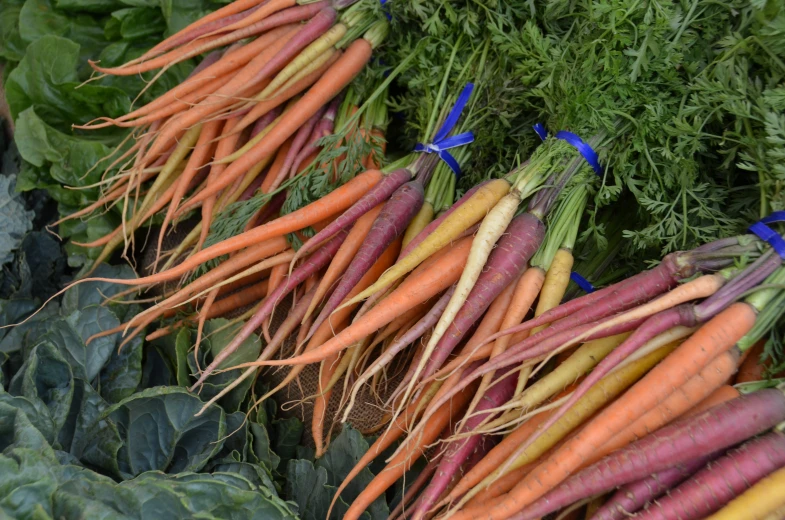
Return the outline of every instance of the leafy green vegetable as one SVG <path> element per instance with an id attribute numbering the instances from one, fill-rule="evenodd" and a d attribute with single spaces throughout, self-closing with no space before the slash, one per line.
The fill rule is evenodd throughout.
<path id="1" fill-rule="evenodd" d="M 358 431 L 346 425 L 341 433 L 333 440 L 323 457 L 314 462 L 309 460 L 299 459 L 290 461 L 287 468 L 287 496 L 297 503 L 303 520 L 321 520 L 327 517 L 327 511 L 337 488 L 370 446 Z M 342 493 L 331 514 L 330 519 L 341 519 L 349 505 L 373 479 L 373 475 L 368 468 L 364 468 L 361 472 Z M 376 499 L 362 518 L 377 520 L 387 518 L 389 510 L 383 496 Z"/>
<path id="2" fill-rule="evenodd" d="M 19 197 L 14 192 L 16 176 L 10 175 L 8 176 L 0 176 L 0 268 L 13 259 L 13 254 L 20 246 L 26 233 L 32 229 L 32 212 L 27 211 Z"/>

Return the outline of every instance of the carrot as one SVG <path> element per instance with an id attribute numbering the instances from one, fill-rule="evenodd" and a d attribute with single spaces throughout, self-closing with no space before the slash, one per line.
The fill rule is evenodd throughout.
<path id="1" fill-rule="evenodd" d="M 206 164 L 213 155 L 213 151 L 215 147 L 213 141 L 223 126 L 223 123 L 218 121 L 211 121 L 204 124 L 197 141 L 186 164 L 185 169 L 180 175 L 173 194 L 171 202 L 164 217 L 159 233 L 155 261 L 153 265 L 157 266 L 167 228 L 180 201 L 184 196 L 189 186 L 191 181 L 198 171 L 201 168 Z"/>
<path id="2" fill-rule="evenodd" d="M 186 35 L 192 34 L 195 29 L 226 18 L 263 4 L 266 0 L 237 0 L 201 17 L 176 33 L 155 45 L 139 59 L 146 59 L 150 55 L 164 50 L 168 50 L 167 47 L 180 45 Z"/>
<path id="3" fill-rule="evenodd" d="M 328 356 L 342 350 L 392 321 L 399 314 L 439 293 L 457 280 L 470 247 L 471 239 L 466 238 L 450 246 L 449 253 L 441 257 L 439 262 L 435 262 L 417 276 L 411 276 L 393 293 L 346 329 L 319 348 L 307 354 L 280 361 L 266 361 L 264 365 L 283 365 L 306 364 L 319 362 Z"/>
<path id="4" fill-rule="evenodd" d="M 712 513 L 774 471 L 785 466 L 785 434 L 775 431 L 760 437 L 753 439 L 716 460 L 653 504 L 639 515 L 641 519 L 671 519 L 690 520 L 703 518 Z"/>
<path id="5" fill-rule="evenodd" d="M 394 191 L 374 221 L 362 244 L 342 276 L 336 288 L 328 299 L 319 315 L 314 321 L 312 329 L 326 319 L 342 303 L 344 299 L 359 280 L 387 247 L 404 232 L 410 221 L 422 205 L 424 197 L 424 189 L 422 183 L 418 179 L 406 183 Z"/>
<path id="6" fill-rule="evenodd" d="M 505 463 L 498 467 L 491 473 L 459 502 L 458 507 L 482 488 L 492 484 L 497 478 L 513 470 L 539 460 L 542 455 L 601 408 L 632 385 L 652 367 L 671 352 L 676 345 L 670 344 L 607 376 L 597 385 L 574 407 L 557 423 L 545 430 L 544 426 L 548 421 L 540 425 L 526 440 L 536 437 L 537 441 L 533 443 L 527 442 L 515 445 Z M 459 512 L 456 516 L 461 517 L 466 512 Z M 542 432 L 541 436 L 536 434 Z"/>
<path id="7" fill-rule="evenodd" d="M 205 119 L 224 108 L 232 104 L 236 96 L 242 96 L 254 87 L 248 85 L 249 81 L 268 65 L 296 34 L 296 28 L 288 27 L 287 31 L 272 42 L 239 71 L 223 86 L 196 105 L 174 118 L 169 120 L 161 129 L 148 153 L 149 156 L 154 156 L 174 142 L 178 132 Z M 289 136 L 287 135 L 276 147 L 280 146 Z M 225 187 L 230 183 L 226 182 L 221 188 Z M 257 81 L 264 81 L 263 77 Z M 222 177 L 226 176 L 226 171 Z"/>
<path id="8" fill-rule="evenodd" d="M 268 17 L 275 13 L 285 9 L 290 8 L 296 5 L 296 0 L 268 0 L 258 9 L 248 16 L 230 25 L 220 29 L 221 32 L 229 32 L 247 27 Z"/>
<path id="9" fill-rule="evenodd" d="M 384 203 L 398 188 L 411 179 L 411 173 L 406 169 L 398 169 L 383 176 L 381 180 L 333 222 L 311 238 L 298 251 L 298 258 L 302 257 L 339 231 L 355 222 L 368 212 Z"/>
<path id="10" fill-rule="evenodd" d="M 364 238 L 368 233 L 382 208 L 381 203 L 360 217 L 352 227 L 347 238 L 332 260 L 320 283 L 314 299 L 306 312 L 306 316 L 310 316 L 313 311 L 328 291 L 337 281 L 351 261 L 360 247 Z M 336 219 L 331 225 L 335 223 L 338 219 Z"/>
<path id="11" fill-rule="evenodd" d="M 224 347 L 205 370 L 198 380 L 192 387 L 192 391 L 203 383 L 206 378 L 217 366 L 240 346 L 274 311 L 276 305 L 288 294 L 307 278 L 324 267 L 340 246 L 348 234 L 344 232 L 337 235 L 316 252 L 286 278 L 285 282 L 280 285 L 266 298 L 264 303 L 254 315 L 236 335 L 230 343 Z M 243 368 L 250 365 L 241 365 L 236 368 Z"/>
<path id="12" fill-rule="evenodd" d="M 232 51 L 228 51 L 218 61 L 146 105 L 112 121 L 117 122 L 126 121 L 147 115 L 154 111 L 176 104 L 179 99 L 186 100 L 185 96 L 206 84 L 213 82 L 221 78 L 231 79 L 232 75 L 230 73 L 244 66 L 274 42 L 294 30 L 297 26 L 289 23 L 288 25 L 276 28 L 264 34 L 255 40 Z M 214 92 L 215 88 L 209 91 Z"/>
<path id="13" fill-rule="evenodd" d="M 501 198 L 506 194 L 511 185 L 505 180 L 497 179 L 489 182 L 477 190 L 469 199 L 457 206 L 456 210 L 444 219 L 439 226 L 386 273 L 371 287 L 356 297 L 358 302 L 386 287 L 409 272 L 435 252 L 441 249 L 466 229 L 484 218 L 487 212 Z"/>
<path id="14" fill-rule="evenodd" d="M 311 430 L 315 448 L 315 457 L 318 458 L 322 456 L 326 447 L 324 441 L 324 433 L 325 427 L 332 427 L 326 424 L 327 418 L 326 414 L 327 410 L 327 406 L 332 395 L 332 388 L 327 388 L 332 376 L 336 373 L 342 352 L 323 361 L 319 371 L 319 383 L 316 397 L 314 403 Z"/>
<path id="15" fill-rule="evenodd" d="M 748 394 L 713 408 L 699 415 L 683 419 L 648 436 L 572 476 L 569 480 L 514 516 L 508 508 L 504 514 L 505 518 L 514 518 L 518 520 L 534 519 L 565 505 L 639 479 L 679 464 L 723 450 L 770 428 L 785 418 L 785 394 L 778 390 L 771 389 Z M 506 501 L 502 500 L 488 513 L 493 514 Z M 509 493 L 511 497 L 530 476 Z"/>
<path id="16" fill-rule="evenodd" d="M 587 342 L 552 371 L 538 380 L 532 385 L 516 400 L 509 402 L 508 406 L 517 408 L 508 412 L 495 421 L 486 425 L 489 430 L 497 426 L 503 426 L 527 413 L 570 385 L 575 382 L 577 376 L 584 374 L 593 367 L 610 352 L 625 340 L 630 334 L 625 333 Z"/>
<path id="17" fill-rule="evenodd" d="M 347 27 L 342 23 L 337 23 L 321 34 L 306 47 L 280 71 L 267 87 L 258 95 L 258 99 L 264 99 L 272 94 L 311 62 L 327 51 L 340 41 L 348 31 Z"/>
<path id="18" fill-rule="evenodd" d="M 449 334 L 444 335 L 436 345 L 430 340 L 415 373 L 415 380 L 421 371 L 423 378 L 427 378 L 438 370 L 469 328 L 508 285 L 513 283 L 525 268 L 527 262 L 537 249 L 542 241 L 545 231 L 543 222 L 531 213 L 525 213 L 513 219 L 495 250 L 489 256 L 485 271 L 481 274 L 465 303 L 449 326 Z"/>
<path id="19" fill-rule="evenodd" d="M 461 412 L 471 396 L 471 392 L 467 390 L 456 395 L 451 402 L 444 405 L 432 416 L 421 435 L 414 437 L 408 437 L 404 444 L 404 449 L 391 459 L 387 465 L 361 492 L 354 500 L 344 516 L 344 520 L 357 520 L 369 505 L 399 479 L 424 452 L 426 447 L 433 442 L 456 415 Z"/>
<path id="20" fill-rule="evenodd" d="M 201 197 L 205 197 L 224 188 L 258 162 L 271 154 L 320 108 L 342 90 L 363 68 L 371 57 L 372 45 L 366 39 L 358 39 L 353 42 L 339 59 L 333 64 L 286 115 L 276 127 L 276 131 L 268 135 L 241 158 L 230 165 L 224 173 L 220 182 L 214 187 L 203 191 L 201 195 L 194 198 L 191 203 L 199 202 Z"/>
<path id="21" fill-rule="evenodd" d="M 498 520 L 532 503 L 563 481 L 573 472 L 604 443 L 664 399 L 701 369 L 713 358 L 732 347 L 754 324 L 755 312 L 751 306 L 738 302 L 729 307 L 703 326 L 642 380 L 612 404 L 549 460 L 542 463 L 529 474 L 508 496 L 505 500 L 487 512 L 486 518 Z"/>
<path id="22" fill-rule="evenodd" d="M 587 517 L 587 520 L 624 520 L 636 513 L 649 502 L 653 501 L 666 492 L 686 479 L 705 466 L 708 461 L 712 459 L 712 455 L 696 459 L 687 463 L 678 465 L 621 487 L 592 517 Z"/>
<path id="23" fill-rule="evenodd" d="M 500 326 L 501 330 L 515 326 L 523 320 L 540 292 L 546 275 L 540 268 L 529 268 L 523 273 L 515 287 L 513 297 Z M 512 336 L 501 336 L 494 343 L 489 357 L 494 357 L 505 351 Z M 492 372 L 483 376 L 476 395 L 481 396 L 490 383 L 494 373 Z M 468 416 L 474 406 L 470 405 Z M 516 388 L 516 395 L 519 389 Z"/>
<path id="24" fill-rule="evenodd" d="M 705 520 L 750 520 L 767 519 L 769 514 L 779 510 L 785 506 L 785 495 L 781 492 L 785 484 L 785 468 L 776 471 L 727 504 L 723 509 L 710 516 Z"/>
<path id="25" fill-rule="evenodd" d="M 369 170 L 359 175 L 329 194 L 301 209 L 274 220 L 269 223 L 223 241 L 199 252 L 169 270 L 152 275 L 135 279 L 86 278 L 75 282 L 98 281 L 114 282 L 125 285 L 143 285 L 160 283 L 176 279 L 194 269 L 202 263 L 252 245 L 257 245 L 272 238 L 281 238 L 286 234 L 312 225 L 347 208 L 355 198 L 359 196 L 380 180 L 381 174 L 378 170 Z"/>
<path id="26" fill-rule="evenodd" d="M 715 293 L 726 280 L 722 275 L 705 275 L 680 286 L 650 303 L 637 308 L 599 325 L 572 340 L 571 343 L 575 343 L 597 331 L 613 326 L 614 322 L 619 323 L 626 319 L 638 319 L 649 314 L 655 314 L 645 322 L 629 337 L 598 364 L 570 397 L 550 419 L 545 429 L 554 423 L 587 392 L 595 384 L 628 356 L 632 354 L 652 338 L 678 325 L 695 325 L 696 317 L 692 307 L 674 307 L 683 302 L 707 297 Z M 534 442 L 535 437 L 526 442 Z"/>

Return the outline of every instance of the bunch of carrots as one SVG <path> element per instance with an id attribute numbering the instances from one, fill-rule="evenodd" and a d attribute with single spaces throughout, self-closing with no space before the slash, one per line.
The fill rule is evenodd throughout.
<path id="1" fill-rule="evenodd" d="M 784 389 L 763 377 L 762 344 L 785 312 L 783 253 L 768 240 L 749 234 L 726 236 L 666 255 L 652 268 L 579 296 L 568 289 L 585 215 L 608 201 L 609 174 L 628 168 L 634 185 L 660 175 L 648 152 L 665 147 L 661 133 L 654 135 L 640 121 L 652 117 L 650 100 L 657 96 L 678 107 L 697 80 L 688 73 L 674 76 L 670 62 L 625 60 L 617 76 L 631 79 L 629 95 L 605 97 L 609 107 L 583 107 L 587 99 L 561 99 L 550 120 L 585 135 L 540 132 L 543 142 L 504 177 L 482 181 L 454 200 L 459 169 L 467 164 L 472 145 L 457 147 L 447 159 L 438 145 L 474 129 L 486 108 L 478 102 L 495 58 L 491 38 L 479 45 L 456 37 L 432 105 L 422 118 L 419 151 L 385 164 L 384 150 L 371 145 L 383 138 L 385 81 L 362 106 L 347 85 L 363 68 L 388 27 L 359 5 L 348 7 L 336 4 L 238 0 L 168 39 L 134 62 L 99 73 L 130 74 L 156 69 L 228 45 L 221 55 L 209 55 L 182 86 L 124 117 L 91 125 L 133 126 L 136 140 L 114 162 L 128 161 L 121 174 L 107 179 L 107 195 L 92 208 L 122 200 L 124 224 L 102 240 L 101 261 L 155 215 L 163 212 L 159 246 L 170 224 L 200 207 L 203 221 L 154 273 L 132 280 L 107 280 L 140 289 L 173 282 L 177 287 L 128 322 L 103 334 L 157 337 L 196 323 L 198 348 L 206 320 L 245 306 L 232 341 L 194 377 L 194 393 L 217 369 L 236 371 L 235 382 L 205 404 L 205 409 L 265 366 L 291 367 L 285 381 L 258 402 L 295 380 L 307 364 L 320 366 L 311 431 L 319 457 L 327 446 L 332 425 L 358 406 L 383 406 L 388 414 L 377 427 L 380 436 L 338 489 L 335 500 L 377 455 L 398 444 L 384 469 L 354 500 L 344 518 L 357 518 L 434 446 L 438 448 L 392 514 L 392 518 L 529 519 L 586 509 L 586 518 L 618 519 L 634 514 L 647 518 L 779 518 L 785 499 L 767 491 L 785 484 L 785 438 L 776 427 L 785 420 Z M 652 37 L 664 46 L 710 38 L 720 47 L 726 9 L 715 6 L 678 24 L 651 23 Z M 335 176 L 336 189 L 301 207 L 285 207 L 286 189 L 296 189 L 307 165 L 335 173 L 350 154 L 353 174 Z M 604 35 L 605 26 L 592 24 L 571 35 L 561 54 L 566 68 L 576 68 Z M 210 237 L 211 221 L 257 191 L 256 202 L 236 232 Z M 252 334 L 262 334 L 266 345 L 256 361 L 226 368 L 224 362 Z M 385 386 L 392 366 L 405 368 L 397 387 L 376 403 L 357 402 L 363 388 Z M 345 380 L 339 417 L 327 417 L 327 405 L 341 377 Z M 339 147 L 357 135 L 369 146 L 360 160 Z M 661 16 L 639 5 L 625 14 L 632 24 Z M 293 303 L 282 325 L 271 331 L 271 316 L 287 298 Z M 624 147 L 640 151 L 641 165 L 615 156 Z M 318 140 L 334 130 L 335 146 L 316 155 Z M 592 93 L 603 89 L 607 78 L 573 85 Z M 608 125 L 583 116 L 605 110 L 613 115 Z M 601 272 L 613 253 L 606 251 L 591 272 Z M 294 343 L 293 353 L 275 360 L 287 342 Z M 157 331 L 146 329 L 167 318 Z"/>
<path id="2" fill-rule="evenodd" d="M 234 2 L 206 16 L 161 42 L 137 59 L 113 69 L 90 63 L 102 75 L 131 75 L 157 70 L 163 71 L 181 61 L 208 53 L 187 79 L 153 101 L 117 119 L 107 119 L 76 126 L 82 129 L 116 126 L 131 129 L 122 147 L 105 160 L 111 161 L 101 184 L 103 197 L 67 219 L 82 217 L 102 208 L 118 206 L 123 222 L 106 236 L 81 246 L 101 249 L 94 265 L 107 259 L 119 246 L 128 246 L 135 231 L 156 217 L 161 224 L 157 239 L 159 253 L 170 225 L 199 211 L 202 219 L 161 267 L 158 254 L 153 271 L 169 267 L 186 253 L 192 254 L 203 247 L 215 216 L 258 190 L 267 195 L 267 208 L 245 224 L 249 227 L 278 213 L 282 198 L 269 200 L 291 183 L 291 179 L 311 166 L 323 137 L 332 134 L 342 92 L 369 62 L 372 52 L 386 37 L 389 23 L 358 4 L 322 1 L 298 3 L 288 0 L 246 0 Z M 381 142 L 381 129 L 367 131 L 367 141 Z"/>

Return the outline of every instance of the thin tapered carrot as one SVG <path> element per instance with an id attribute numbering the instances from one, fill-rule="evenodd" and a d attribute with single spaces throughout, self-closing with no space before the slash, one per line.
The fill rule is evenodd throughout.
<path id="1" fill-rule="evenodd" d="M 502 500 L 477 518 L 500 520 L 509 516 L 535 501 L 570 476 L 606 442 L 671 394 L 716 357 L 729 349 L 750 330 L 755 321 L 756 313 L 752 306 L 745 303 L 735 303 L 709 321 L 629 391 L 613 403 L 575 437 L 549 459 L 538 466 Z"/>
<path id="2" fill-rule="evenodd" d="M 312 115 L 337 94 L 365 67 L 371 56 L 372 46 L 367 40 L 361 38 L 353 42 L 344 53 L 321 77 L 286 115 L 276 127 L 276 131 L 268 135 L 252 149 L 241 158 L 230 165 L 224 173 L 221 182 L 216 185 L 215 191 L 222 189 L 255 164 L 278 149 L 283 142 L 294 134 L 300 126 L 306 122 Z M 210 190 L 205 190 L 203 197 L 210 194 Z M 191 202 L 199 202 L 197 198 Z"/>
<path id="3" fill-rule="evenodd" d="M 420 436 L 416 437 L 408 437 L 404 444 L 404 447 L 370 483 L 363 490 L 354 500 L 344 516 L 344 520 L 357 520 L 370 504 L 382 494 L 408 470 L 415 461 L 424 454 L 426 447 L 434 441 L 448 425 L 452 419 L 458 415 L 466 405 L 472 394 L 473 387 L 469 387 L 455 396 L 451 401 L 440 408 L 431 418 Z"/>
<path id="4" fill-rule="evenodd" d="M 306 312 L 306 317 L 311 315 L 316 306 L 320 304 L 325 295 L 331 287 L 335 284 L 354 257 L 362 242 L 382 208 L 383 204 L 381 204 L 376 207 L 361 217 L 352 227 L 346 240 L 333 258 L 320 283 L 315 296 Z"/>
<path id="5" fill-rule="evenodd" d="M 315 456 L 318 458 L 322 456 L 326 447 L 324 441 L 324 431 L 326 426 L 327 414 L 327 407 L 332 394 L 332 388 L 327 388 L 329 383 L 339 364 L 340 359 L 342 352 L 323 361 L 320 367 L 319 374 L 319 381 L 317 395 L 314 402 L 311 430 L 315 448 Z"/>
<path id="6" fill-rule="evenodd" d="M 142 323 L 150 323 L 155 319 L 165 310 L 173 307 L 183 302 L 193 295 L 223 281 L 232 274 L 245 267 L 281 252 L 290 247 L 284 236 L 278 236 L 258 244 L 229 259 L 166 299 L 136 315 L 128 322 L 115 328 L 115 332 L 123 331 L 127 326 L 136 326 Z M 96 336 L 106 335 L 106 331 Z"/>
<path id="7" fill-rule="evenodd" d="M 482 219 L 493 205 L 509 191 L 511 185 L 505 180 L 497 179 L 486 184 L 476 191 L 472 197 L 460 206 L 441 223 L 438 227 L 377 281 L 374 285 L 356 297 L 357 301 L 362 300 L 386 287 L 409 272 L 431 255 L 442 248 L 466 229 Z"/>
<path id="8" fill-rule="evenodd" d="M 263 20 L 268 17 L 278 12 L 296 5 L 296 0 L 268 0 L 258 9 L 248 16 L 228 26 L 224 27 L 215 32 L 226 33 L 241 29 Z"/>
<path id="9" fill-rule="evenodd" d="M 377 170 L 367 170 L 322 198 L 298 210 L 251 230 L 218 243 L 197 253 L 171 269 L 156 274 L 135 279 L 119 279 L 97 278 L 83 279 L 76 283 L 87 281 L 110 281 L 125 285 L 143 285 L 160 283 L 176 279 L 196 268 L 202 263 L 239 250 L 243 248 L 259 244 L 270 239 L 281 238 L 288 233 L 313 225 L 348 208 L 356 199 L 381 180 L 382 174 Z"/>
<path id="10" fill-rule="evenodd" d="M 308 47 L 304 48 L 300 54 L 293 59 L 282 69 L 265 89 L 258 95 L 258 99 L 264 99 L 272 94 L 288 80 L 294 76 L 307 65 L 341 40 L 348 30 L 346 26 L 341 23 L 337 23 L 311 43 Z"/>
<path id="11" fill-rule="evenodd" d="M 449 254 L 443 256 L 428 269 L 423 270 L 419 276 L 411 276 L 404 281 L 399 288 L 344 331 L 310 353 L 284 360 L 272 360 L 262 363 L 266 365 L 308 364 L 318 362 L 330 355 L 342 350 L 371 333 L 376 331 L 390 322 L 401 313 L 439 293 L 455 282 L 461 271 L 471 244 L 471 238 L 466 238 L 450 246 Z M 354 305 L 350 303 L 343 306 Z"/>
<path id="12" fill-rule="evenodd" d="M 184 196 L 192 180 L 197 173 L 209 160 L 213 155 L 215 145 L 213 141 L 224 125 L 219 120 L 205 123 L 183 171 L 178 178 L 174 192 L 160 229 L 158 238 L 155 261 L 153 265 L 157 266 L 167 227 L 171 220 L 177 207 Z"/>
<path id="13" fill-rule="evenodd" d="M 499 329 L 502 330 L 519 324 L 529 311 L 543 285 L 545 274 L 540 268 L 532 267 L 525 271 L 514 288 L 514 293 Z M 493 344 L 490 357 L 494 357 L 505 351 L 512 337 L 508 335 L 498 338 Z M 485 374 L 480 382 L 475 402 L 485 391 L 493 379 L 494 373 Z M 474 400 L 469 409 L 468 416 L 475 405 Z"/>
<path id="14" fill-rule="evenodd" d="M 282 269 L 280 265 L 275 267 L 271 270 L 270 279 L 268 286 L 268 295 L 278 287 L 285 277 L 288 272 L 288 266 L 284 266 Z"/>
<path id="15" fill-rule="evenodd" d="M 280 183 L 278 180 L 279 175 L 284 167 L 286 158 L 291 148 L 293 139 L 291 138 L 281 146 L 260 187 L 260 193 L 269 193 L 278 187 Z"/>
<path id="16" fill-rule="evenodd" d="M 240 140 L 240 134 L 231 134 L 232 130 L 238 121 L 238 118 L 230 118 L 223 124 L 222 133 L 224 136 L 217 144 L 215 150 L 214 161 L 210 168 L 207 183 L 209 186 L 224 171 L 225 165 L 220 163 L 220 159 L 234 152 Z M 194 250 L 201 250 L 208 235 L 213 217 L 213 211 L 217 198 L 213 197 L 205 200 L 201 208 L 202 218 L 202 226 L 200 232 L 199 239 Z"/>
<path id="17" fill-rule="evenodd" d="M 276 28 L 261 36 L 248 44 L 226 52 L 219 61 L 190 78 L 149 103 L 112 121 L 116 122 L 127 121 L 141 117 L 176 103 L 180 100 L 187 101 L 186 96 L 208 84 L 222 78 L 228 79 L 232 77 L 232 72 L 246 65 L 273 42 L 297 28 L 295 24 Z M 214 87 L 210 92 L 218 90 Z M 100 126 L 93 126 L 94 129 Z"/>
<path id="18" fill-rule="evenodd" d="M 254 75 L 272 59 L 278 51 L 285 47 L 286 43 L 296 34 L 296 28 L 287 28 L 288 30 L 263 50 L 238 72 L 232 76 L 231 80 L 197 104 L 168 121 L 161 129 L 155 141 L 147 154 L 152 156 L 169 146 L 175 139 L 178 132 L 199 122 L 233 103 L 236 97 L 242 97 L 249 89 L 247 84 L 250 77 Z M 222 188 L 227 186 L 227 182 Z"/>
<path id="19" fill-rule="evenodd" d="M 708 400 L 716 389 L 722 386 L 734 373 L 738 365 L 738 351 L 733 349 L 717 356 L 697 374 L 675 390 L 671 395 L 636 420 L 604 444 L 589 460 L 595 462 L 609 453 L 625 446 L 641 438 L 684 415 L 690 415 L 704 407 L 703 402 Z"/>
<path id="20" fill-rule="evenodd" d="M 177 41 L 190 32 L 197 28 L 229 16 L 245 11 L 265 2 L 267 0 L 237 0 L 203 16 L 151 48 L 142 58 L 146 56 L 160 51 L 172 43 Z"/>

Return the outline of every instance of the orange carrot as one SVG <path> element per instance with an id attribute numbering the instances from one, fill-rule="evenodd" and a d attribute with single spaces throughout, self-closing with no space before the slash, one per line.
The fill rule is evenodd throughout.
<path id="1" fill-rule="evenodd" d="M 74 283 L 81 283 L 87 281 L 102 281 L 113 282 L 125 285 L 143 285 L 160 283 L 176 279 L 196 268 L 205 262 L 250 246 L 257 246 L 268 240 L 281 238 L 288 233 L 307 227 L 345 210 L 370 188 L 381 180 L 382 174 L 377 170 L 367 170 L 327 195 L 303 208 L 246 232 L 223 241 L 199 252 L 187 259 L 182 263 L 165 271 L 149 276 L 132 279 L 86 278 Z"/>
<path id="2" fill-rule="evenodd" d="M 382 494 L 404 474 L 410 468 L 412 464 L 424 454 L 426 448 L 437 438 L 453 419 L 460 413 L 474 393 L 475 385 L 471 385 L 453 397 L 451 401 L 447 402 L 432 416 L 419 436 L 407 438 L 402 449 L 387 465 L 363 490 L 352 503 L 344 516 L 344 520 L 357 520 L 372 502 Z"/>
<path id="3" fill-rule="evenodd" d="M 455 282 L 460 275 L 471 245 L 472 237 L 467 237 L 449 246 L 450 253 L 440 257 L 438 262 L 432 263 L 417 276 L 413 273 L 391 294 L 349 327 L 314 351 L 285 360 L 273 360 L 265 361 L 260 365 L 283 365 L 306 364 L 320 362 L 328 356 L 346 348 L 389 323 L 400 314 L 439 293 Z"/>
<path id="4" fill-rule="evenodd" d="M 320 368 L 318 391 L 314 404 L 311 429 L 315 448 L 315 456 L 318 458 L 322 456 L 326 447 L 324 441 L 324 433 L 325 427 L 332 427 L 326 424 L 327 416 L 326 417 L 327 406 L 332 395 L 333 388 L 327 388 L 332 377 L 339 365 L 340 358 L 343 353 L 339 353 L 323 361 Z"/>
<path id="5" fill-rule="evenodd" d="M 294 107 L 285 114 L 276 126 L 275 132 L 271 132 L 239 159 L 231 164 L 224 173 L 220 182 L 193 199 L 191 203 L 199 202 L 201 198 L 223 189 L 257 163 L 276 151 L 303 124 L 318 110 L 336 95 L 364 68 L 371 56 L 372 46 L 367 40 L 361 38 L 353 42 L 344 53 L 321 77 L 297 103 Z"/>
<path id="6" fill-rule="evenodd" d="M 148 156 L 153 156 L 164 150 L 175 141 L 177 134 L 184 129 L 200 122 L 224 108 L 234 103 L 237 97 L 241 97 L 249 93 L 248 81 L 260 69 L 296 34 L 296 28 L 290 27 L 287 31 L 256 56 L 242 69 L 232 76 L 231 80 L 198 104 L 185 111 L 178 116 L 168 121 L 161 129 L 155 141 L 148 152 Z M 220 187 L 223 188 L 227 186 L 228 182 Z M 282 144 L 284 137 L 278 145 Z"/>
<path id="7" fill-rule="evenodd" d="M 565 480 L 590 458 L 609 440 L 670 395 L 706 366 L 711 360 L 732 348 L 752 327 L 755 321 L 756 313 L 752 306 L 745 303 L 735 303 L 709 321 L 622 396 L 610 405 L 577 435 L 550 458 L 538 466 L 505 497 L 478 517 L 490 520 L 502 520 L 530 504 Z M 467 518 L 463 512 L 458 512 L 454 518 L 463 520 Z"/>

